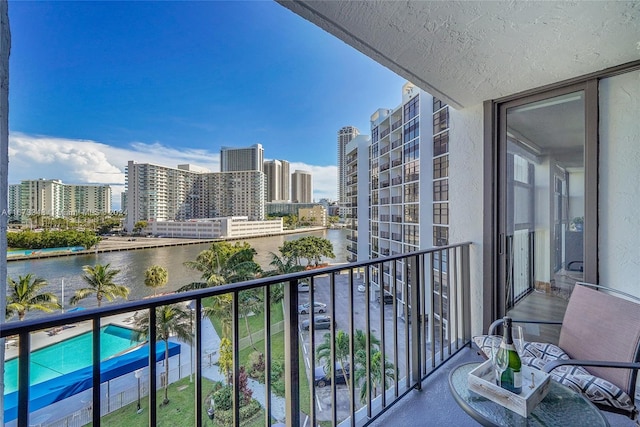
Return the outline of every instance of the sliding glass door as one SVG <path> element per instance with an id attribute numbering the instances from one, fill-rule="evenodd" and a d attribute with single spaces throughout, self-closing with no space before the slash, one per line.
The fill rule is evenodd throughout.
<path id="1" fill-rule="evenodd" d="M 499 160 L 499 205 L 498 214 L 499 236 L 498 285 L 499 311 L 518 318 L 545 318 L 551 320 L 561 320 L 575 282 L 585 280 L 585 216 L 587 212 L 586 183 L 588 141 L 586 95 L 585 87 L 573 87 L 543 95 L 537 95 L 502 104 L 499 110 L 500 135 Z M 540 328 L 530 327 L 527 335 L 553 341 L 557 340 L 557 331 L 552 328 Z"/>

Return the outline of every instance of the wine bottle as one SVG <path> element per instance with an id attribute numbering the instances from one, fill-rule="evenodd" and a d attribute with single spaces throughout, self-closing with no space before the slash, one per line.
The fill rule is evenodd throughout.
<path id="1" fill-rule="evenodd" d="M 514 345 L 512 333 L 512 319 L 509 317 L 503 317 L 503 326 L 504 330 L 503 335 L 503 339 L 498 352 L 497 357 L 503 360 L 508 359 L 508 364 L 501 376 L 501 387 L 516 394 L 520 394 L 522 390 L 522 382 L 521 361 Z"/>

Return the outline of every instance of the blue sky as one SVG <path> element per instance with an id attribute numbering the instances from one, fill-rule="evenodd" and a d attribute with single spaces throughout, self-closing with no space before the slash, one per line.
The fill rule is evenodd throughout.
<path id="1" fill-rule="evenodd" d="M 352 125 L 369 134 L 369 117 L 378 107 L 391 108 L 400 104 L 403 79 L 337 39 L 272 1 L 200 2 L 8 2 L 12 39 L 10 62 L 10 155 L 9 184 L 18 183 L 21 179 L 56 178 L 68 183 L 110 183 L 116 195 L 123 189 L 124 168 L 128 160 L 156 163 L 172 167 L 187 162 L 219 171 L 219 146 L 247 146 L 261 142 L 267 159 L 288 159 L 294 168 L 311 170 L 314 178 L 314 198 L 336 198 L 336 133 L 341 126 Z"/>

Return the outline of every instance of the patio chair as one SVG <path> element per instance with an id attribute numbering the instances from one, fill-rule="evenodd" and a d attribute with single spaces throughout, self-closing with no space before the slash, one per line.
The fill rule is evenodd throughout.
<path id="1" fill-rule="evenodd" d="M 561 328 L 558 347 L 552 344 L 531 342 L 525 343 L 521 359 L 524 364 L 547 372 L 557 381 L 584 395 L 602 410 L 625 414 L 632 419 L 637 419 L 638 411 L 634 400 L 635 396 L 637 376 L 640 369 L 640 299 L 611 288 L 583 283 L 577 283 L 572 293 L 562 322 L 557 322 L 513 319 L 514 323 L 560 324 Z M 491 353 L 486 336 L 474 337 L 475 342 L 487 356 Z M 504 322 L 500 319 L 492 323 L 489 329 L 489 335 L 493 334 L 495 328 Z M 613 296 L 614 292 L 622 297 Z"/>

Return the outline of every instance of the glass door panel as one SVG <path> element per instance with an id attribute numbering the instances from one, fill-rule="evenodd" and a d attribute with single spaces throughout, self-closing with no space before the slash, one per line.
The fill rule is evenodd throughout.
<path id="1" fill-rule="evenodd" d="M 504 207 L 502 229 L 504 236 L 504 306 L 507 314 L 517 318 L 545 318 L 549 320 L 561 320 L 570 294 L 576 281 L 583 280 L 583 221 L 585 213 L 585 106 L 583 90 L 506 108 L 506 135 L 501 139 L 507 148 L 503 150 L 504 173 L 503 177 Z M 527 326 L 527 333 L 532 338 L 556 342 L 558 333 L 551 328 L 539 328 Z"/>

